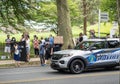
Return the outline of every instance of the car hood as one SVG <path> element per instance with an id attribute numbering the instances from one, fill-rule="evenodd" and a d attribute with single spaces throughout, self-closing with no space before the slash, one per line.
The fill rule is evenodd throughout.
<path id="1" fill-rule="evenodd" d="M 76 54 L 81 55 L 82 55 L 90 53 L 90 51 L 77 50 L 62 50 L 60 51 L 54 52 L 54 54 L 69 54 L 78 55 Z"/>

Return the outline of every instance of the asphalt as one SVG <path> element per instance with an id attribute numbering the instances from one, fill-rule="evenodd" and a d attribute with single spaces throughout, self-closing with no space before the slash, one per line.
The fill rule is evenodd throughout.
<path id="1" fill-rule="evenodd" d="M 0 69 L 0 84 L 120 84 L 120 73 L 118 69 L 110 70 L 99 69 L 97 70 L 92 70 L 86 71 L 80 74 L 72 74 L 68 72 L 59 72 L 50 68 L 49 66 L 39 66 L 37 67 L 32 67 L 14 68 Z"/>

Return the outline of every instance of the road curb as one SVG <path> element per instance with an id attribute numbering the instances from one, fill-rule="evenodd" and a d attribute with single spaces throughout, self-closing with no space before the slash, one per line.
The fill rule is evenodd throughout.
<path id="1" fill-rule="evenodd" d="M 36 66 L 40 66 L 40 61 L 33 61 L 29 62 L 22 62 L 20 63 L 20 67 L 29 67 L 33 66 L 32 67 Z M 16 67 L 15 64 L 16 63 L 13 63 L 9 64 L 4 64 L 0 65 L 0 69 L 4 68 L 20 68 L 18 67 Z"/>
<path id="2" fill-rule="evenodd" d="M 40 58 L 31 58 L 29 62 L 26 62 L 20 61 L 20 67 L 28 67 L 41 66 L 40 62 Z M 15 61 L 13 60 L 1 60 L 0 63 L 0 69 L 5 68 L 20 68 L 15 66 Z M 50 65 L 51 61 L 50 63 L 50 60 L 48 60 L 47 65 Z"/>

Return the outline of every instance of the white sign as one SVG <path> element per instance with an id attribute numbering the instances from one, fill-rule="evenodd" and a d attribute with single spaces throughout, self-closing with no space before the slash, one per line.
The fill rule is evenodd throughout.
<path id="1" fill-rule="evenodd" d="M 118 22 L 114 21 L 113 24 L 113 26 L 110 31 L 110 38 L 114 38 L 113 37 L 116 33 L 118 30 Z"/>
<path id="2" fill-rule="evenodd" d="M 106 12 L 102 12 L 101 11 L 100 16 L 101 21 L 106 22 L 109 20 L 109 14 Z"/>

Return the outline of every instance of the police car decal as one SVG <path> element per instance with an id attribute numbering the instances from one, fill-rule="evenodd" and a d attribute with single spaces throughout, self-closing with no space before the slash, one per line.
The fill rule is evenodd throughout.
<path id="1" fill-rule="evenodd" d="M 105 53 L 104 54 L 104 50 L 103 50 L 93 53 L 86 58 L 88 60 L 89 64 L 90 65 L 98 62 L 102 62 L 112 60 L 118 60 L 120 57 L 120 48 L 118 49 L 112 50 L 111 52 Z"/>

